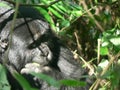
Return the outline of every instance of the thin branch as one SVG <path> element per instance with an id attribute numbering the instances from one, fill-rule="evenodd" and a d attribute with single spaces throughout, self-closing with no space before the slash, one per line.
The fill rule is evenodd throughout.
<path id="1" fill-rule="evenodd" d="M 100 51 L 101 39 L 98 39 L 98 44 L 97 57 L 97 63 L 99 63 L 100 59 Z"/>
<path id="2" fill-rule="evenodd" d="M 86 60 L 80 56 L 78 57 L 82 60 L 89 70 L 89 75 L 95 75 L 94 68 L 92 66 L 92 64 L 91 66 L 89 62 L 86 62 Z"/>
<path id="3" fill-rule="evenodd" d="M 99 22 L 95 19 L 91 12 L 87 12 L 89 16 L 93 19 L 96 25 L 100 30 L 102 33 L 104 30 L 102 26 L 101 26 Z M 85 1 L 82 0 L 81 2 L 83 6 L 86 11 L 88 10 L 88 8 Z"/>
<path id="4" fill-rule="evenodd" d="M 78 32 L 74 32 L 74 34 L 76 39 L 77 45 L 79 50 L 82 50 L 81 43 L 80 45 L 79 39 L 77 33 Z"/>

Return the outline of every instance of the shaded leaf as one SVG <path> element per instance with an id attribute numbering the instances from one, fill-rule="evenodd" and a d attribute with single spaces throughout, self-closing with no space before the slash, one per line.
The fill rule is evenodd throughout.
<path id="1" fill-rule="evenodd" d="M 31 73 L 32 75 L 47 82 L 48 84 L 54 86 L 54 87 L 58 87 L 59 89 L 60 85 L 58 81 L 57 81 L 53 78 L 47 75 L 40 73 Z"/>
<path id="2" fill-rule="evenodd" d="M 66 79 L 62 80 L 59 81 L 61 85 L 69 86 L 76 87 L 81 86 L 85 86 L 87 84 L 85 82 L 74 80 L 64 80 Z"/>
<path id="3" fill-rule="evenodd" d="M 69 27 L 70 26 L 70 22 L 68 20 L 64 20 L 63 22 L 62 20 L 62 25 L 61 26 L 65 27 Z"/>
<path id="4" fill-rule="evenodd" d="M 37 90 L 39 89 L 32 88 L 29 83 L 23 76 L 16 72 L 16 73 L 13 74 L 16 79 L 20 84 L 22 86 L 24 90 Z"/>

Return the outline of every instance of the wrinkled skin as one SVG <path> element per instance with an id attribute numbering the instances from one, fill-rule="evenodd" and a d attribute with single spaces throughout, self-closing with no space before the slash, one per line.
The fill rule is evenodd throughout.
<path id="1" fill-rule="evenodd" d="M 40 89 L 41 90 L 58 90 L 58 89 L 52 86 L 50 86 L 45 82 L 39 79 L 34 80 L 34 77 L 29 75 L 29 72 L 43 73 L 49 75 L 58 80 L 63 79 L 73 79 L 80 80 L 82 75 L 85 73 L 85 70 L 81 68 L 81 65 L 75 61 L 72 54 L 70 50 L 63 45 L 62 44 L 60 40 L 54 35 L 49 26 L 49 25 L 38 12 L 34 9 L 30 7 L 20 6 L 19 11 L 20 13 L 15 21 L 14 30 L 12 31 L 11 32 L 12 20 L 15 11 L 11 11 L 3 15 L 7 15 L 5 16 L 0 17 L 1 21 L 0 22 L 0 50 L 1 58 L 0 62 L 6 65 L 8 69 L 8 71 L 11 72 L 10 68 L 15 70 L 22 74 L 29 82 L 30 80 L 31 85 Z M 12 90 L 22 90 L 21 88 L 10 74 L 9 72 L 8 74 L 8 78 L 12 87 Z M 84 87 L 76 87 L 76 88 L 61 86 L 60 90 L 88 90 L 88 85 Z M 7 10 L 3 10 L 1 11 L 0 9 L 0 13 L 3 13 Z M 28 14 L 33 12 L 33 15 Z M 87 82 L 85 78 L 84 81 L 86 81 Z"/>

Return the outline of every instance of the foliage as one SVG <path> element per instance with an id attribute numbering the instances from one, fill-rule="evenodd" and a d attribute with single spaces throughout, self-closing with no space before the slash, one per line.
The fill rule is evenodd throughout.
<path id="1" fill-rule="evenodd" d="M 6 72 L 5 68 L 0 64 L 0 90 L 10 90 L 10 86 L 8 80 L 7 82 Z"/>
<path id="2" fill-rule="evenodd" d="M 29 83 L 23 76 L 16 72 L 15 72 L 12 74 L 15 78 L 20 84 L 22 86 L 23 90 L 37 90 L 39 89 L 32 88 Z"/>
<path id="3" fill-rule="evenodd" d="M 63 79 L 65 80 L 60 80 L 58 81 L 51 77 L 47 75 L 41 73 L 37 73 L 31 72 L 31 75 L 35 76 L 35 77 L 45 81 L 51 86 L 53 86 L 59 89 L 61 85 L 68 86 L 76 87 L 77 86 L 84 86 L 87 84 L 84 82 L 75 80 L 71 80 L 70 79 L 68 80 L 67 80 Z M 6 69 L 4 68 L 5 67 L 0 64 L 0 90 L 11 90 L 10 87 L 9 83 L 6 76 L 6 71 L 5 73 Z M 31 87 L 31 85 L 29 83 L 23 76 L 16 72 L 12 72 L 14 73 L 11 73 L 14 77 L 20 84 L 24 90 L 39 90 L 39 88 L 35 88 Z"/>
<path id="4" fill-rule="evenodd" d="M 120 85 L 120 71 L 119 73 L 120 65 L 120 61 L 119 56 L 120 58 L 120 51 L 119 53 L 120 47 L 120 18 L 119 20 L 120 14 L 120 1 L 118 0 L 5 0 L 15 4 L 15 1 L 19 1 L 20 6 L 21 5 L 30 5 L 38 9 L 39 11 L 45 18 L 50 24 L 52 28 L 59 36 L 68 47 L 72 50 L 75 55 L 75 58 L 79 60 L 82 60 L 85 65 L 95 77 L 95 81 L 93 85 L 91 86 L 90 90 L 95 90 L 99 85 L 99 90 L 116 90 L 120 88 L 119 83 Z M 51 79 L 48 77 L 48 83 L 55 82 L 56 87 L 58 85 L 58 81 Z M 64 82 L 64 79 L 63 81 L 59 81 L 66 85 L 71 85 L 71 81 L 68 80 Z M 5 5 L 0 3 L 0 6 L 7 6 Z M 99 38 L 101 42 L 96 43 Z M 80 57 L 76 57 L 77 55 Z M 49 82 L 50 79 L 51 82 Z"/>

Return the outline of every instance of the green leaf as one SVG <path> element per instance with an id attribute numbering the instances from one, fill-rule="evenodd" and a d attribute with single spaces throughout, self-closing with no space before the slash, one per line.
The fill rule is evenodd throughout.
<path id="1" fill-rule="evenodd" d="M 62 84 L 61 85 L 76 87 L 81 86 L 85 86 L 86 84 L 86 83 L 81 81 L 75 80 L 64 80 L 66 79 L 58 81 Z"/>
<path id="2" fill-rule="evenodd" d="M 23 76 L 16 72 L 14 73 L 13 74 L 13 75 L 23 88 L 25 90 L 37 90 L 39 89 L 32 88 L 29 83 Z"/>
<path id="3" fill-rule="evenodd" d="M 62 31 L 61 32 L 60 30 L 59 35 L 64 36 L 66 35 L 66 31 L 64 30 Z"/>
<path id="4" fill-rule="evenodd" d="M 3 67 L 0 63 L 0 90 L 10 90 L 10 86 L 8 80 L 7 79 L 5 67 Z"/>
<path id="5" fill-rule="evenodd" d="M 78 10 L 75 10 L 71 13 L 75 16 L 78 17 L 82 15 L 83 14 L 82 11 Z"/>
<path id="6" fill-rule="evenodd" d="M 107 40 L 104 40 L 102 43 L 102 47 L 106 47 L 111 43 Z"/>
<path id="7" fill-rule="evenodd" d="M 67 10 L 64 6 L 63 8 L 62 2 L 60 5 L 60 3 L 56 3 L 56 4 L 52 6 L 55 8 L 59 8 L 63 14 L 64 13 L 68 11 Z"/>
<path id="8" fill-rule="evenodd" d="M 45 81 L 50 85 L 58 88 L 60 87 L 60 83 L 53 78 L 47 75 L 40 73 L 34 73 L 32 72 L 31 74 L 36 77 Z"/>
<path id="9" fill-rule="evenodd" d="M 35 7 L 40 13 L 41 14 L 44 16 L 47 21 L 51 23 L 51 17 L 48 13 L 47 10 L 41 7 Z"/>
<path id="10" fill-rule="evenodd" d="M 113 36 L 110 40 L 115 46 L 119 46 L 120 44 L 120 37 L 116 36 L 114 38 Z"/>
<path id="11" fill-rule="evenodd" d="M 50 24 L 53 30 L 55 30 L 56 29 L 53 21 L 52 20 L 51 16 L 48 14 L 47 10 L 41 7 L 35 7 L 38 11 L 39 9 L 40 15 L 41 13 L 44 17 Z"/>
<path id="12" fill-rule="evenodd" d="M 62 23 L 61 27 L 62 26 L 63 27 L 69 27 L 70 26 L 70 22 L 67 20 L 63 20 Z"/>
<path id="13" fill-rule="evenodd" d="M 48 9 L 57 17 L 63 20 L 64 20 L 64 18 L 61 14 L 60 16 L 60 13 L 59 13 L 55 10 L 53 8 L 49 7 Z"/>
<path id="14" fill-rule="evenodd" d="M 59 7 L 55 5 L 52 5 L 52 7 L 60 13 L 64 14 L 64 10 L 63 12 L 62 9 Z"/>
<path id="15" fill-rule="evenodd" d="M 108 55 L 109 52 L 107 47 L 101 47 L 100 50 L 100 54 L 103 55 Z"/>

